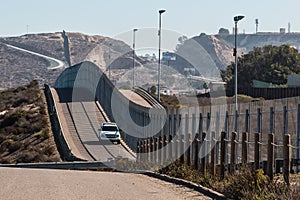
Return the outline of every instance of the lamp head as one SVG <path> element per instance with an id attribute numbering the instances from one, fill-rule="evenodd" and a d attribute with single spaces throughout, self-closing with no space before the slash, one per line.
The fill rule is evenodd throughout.
<path id="1" fill-rule="evenodd" d="M 245 16 L 239 15 L 240 16 L 235 16 L 234 19 L 235 22 L 237 22 L 243 19 Z"/>
<path id="2" fill-rule="evenodd" d="M 133 31 L 135 32 L 139 29 L 136 28 L 134 28 Z"/>
<path id="3" fill-rule="evenodd" d="M 167 10 L 162 10 L 164 9 L 160 10 L 159 9 L 159 14 L 161 14 L 165 12 Z"/>

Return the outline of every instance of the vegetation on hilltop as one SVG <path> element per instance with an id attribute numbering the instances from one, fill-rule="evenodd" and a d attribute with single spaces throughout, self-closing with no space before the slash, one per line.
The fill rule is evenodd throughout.
<path id="1" fill-rule="evenodd" d="M 233 104 L 234 102 L 234 97 L 227 97 L 223 96 L 217 97 L 210 97 L 209 93 L 206 93 L 208 94 L 193 96 L 185 96 L 167 95 L 161 94 L 161 103 L 164 107 L 173 108 L 187 107 L 198 106 L 209 106 L 213 104 L 216 105 L 223 105 L 224 103 L 229 104 Z M 262 98 L 255 98 L 245 95 L 238 94 L 238 102 L 241 103 L 247 103 L 255 101 L 260 101 L 265 99 Z M 157 98 L 158 97 L 154 94 L 150 94 L 155 98 Z M 211 99 L 214 98 L 213 100 Z"/>
<path id="2" fill-rule="evenodd" d="M 60 161 L 60 157 L 55 145 L 54 139 L 51 133 L 50 123 L 48 118 L 47 109 L 43 92 L 39 87 L 38 81 L 32 81 L 27 85 L 3 91 L 0 92 L 0 163 L 22 163 L 41 162 Z"/>
<path id="3" fill-rule="evenodd" d="M 238 58 L 238 78 L 238 87 L 247 87 L 252 84 L 252 80 L 257 80 L 275 84 L 282 85 L 287 83 L 287 76 L 290 74 L 300 74 L 300 55 L 297 49 L 288 45 L 275 46 L 270 45 L 263 47 L 257 47 L 248 53 Z M 233 90 L 234 84 L 234 73 L 235 63 L 231 63 L 225 70 L 221 70 L 221 75 L 223 80 L 227 82 L 227 87 Z"/>

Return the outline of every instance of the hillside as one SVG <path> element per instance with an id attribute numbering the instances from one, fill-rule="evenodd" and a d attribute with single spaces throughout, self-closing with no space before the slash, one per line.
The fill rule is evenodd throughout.
<path id="1" fill-rule="evenodd" d="M 208 35 L 203 33 L 198 36 L 196 36 L 185 41 L 183 45 L 178 49 L 177 54 L 182 55 L 186 59 L 180 59 L 180 58 L 175 61 L 171 61 L 170 64 L 176 67 L 179 71 L 183 71 L 182 66 L 194 67 L 202 74 L 206 75 L 210 75 L 209 69 L 216 67 L 219 69 L 223 69 L 227 67 L 230 63 L 234 61 L 233 53 L 234 43 L 234 35 L 230 34 Z M 269 45 L 279 46 L 283 44 L 287 44 L 296 48 L 300 49 L 300 33 L 288 33 L 284 34 L 274 33 L 259 33 L 257 34 L 239 34 L 237 38 L 238 54 L 240 56 L 249 52 L 255 47 L 261 47 Z M 194 57 L 190 57 L 191 54 Z"/>
<path id="2" fill-rule="evenodd" d="M 0 91 L 0 163 L 14 163 L 47 162 L 56 162 L 61 160 L 55 144 L 47 111 L 47 107 L 43 91 L 40 89 L 37 81 L 33 81 L 27 85 L 3 91 Z"/>
<path id="3" fill-rule="evenodd" d="M 132 86 L 132 56 L 131 47 L 122 41 L 98 35 L 92 36 L 79 33 L 58 32 L 56 33 L 30 34 L 17 37 L 8 37 L 0 38 L 0 72 L 3 76 L 0 80 L 0 88 L 11 88 L 23 85 L 33 80 L 38 80 L 40 84 L 46 83 L 53 86 L 57 78 L 64 68 L 54 69 L 48 68 L 53 64 L 47 59 L 12 48 L 5 44 L 8 44 L 45 55 L 63 61 L 66 67 L 85 61 L 91 61 L 98 65 L 102 70 L 108 74 L 109 64 L 111 71 L 111 78 L 118 86 L 127 88 Z M 219 69 L 225 69 L 234 59 L 232 54 L 234 45 L 234 35 L 227 34 L 209 35 L 203 33 L 187 40 L 176 50 L 176 60 L 168 63 L 164 60 L 162 65 L 168 65 L 177 71 L 168 70 L 167 67 L 162 66 L 162 85 L 170 89 L 175 88 L 180 89 L 191 83 L 181 84 L 183 79 L 187 79 L 183 76 L 179 76 L 177 72 L 185 75 L 184 68 L 196 68 L 196 75 L 203 75 L 209 77 L 220 77 Z M 283 34 L 273 33 L 260 33 L 258 34 L 238 34 L 238 41 L 239 55 L 247 53 L 255 47 L 264 46 L 268 44 L 276 45 L 287 44 L 300 49 L 300 34 L 296 33 Z M 137 57 L 136 60 L 136 85 L 155 85 L 157 81 L 157 61 L 147 61 Z M 198 83 L 197 88 L 202 88 L 203 83 Z"/>
<path id="4" fill-rule="evenodd" d="M 117 59 L 115 58 L 121 58 L 123 59 L 122 63 L 127 62 L 132 62 L 130 58 L 125 54 L 131 51 L 130 47 L 123 42 L 106 37 L 100 36 L 90 36 L 79 33 L 66 33 L 67 39 L 63 37 L 63 33 L 59 32 L 55 33 L 29 34 L 17 37 L 10 37 L 0 38 L 0 73 L 4 75 L 0 80 L 0 88 L 10 88 L 23 85 L 34 79 L 39 81 L 40 84 L 47 83 L 51 85 L 54 85 L 56 79 L 65 68 L 55 69 L 51 69 L 48 67 L 52 64 L 47 59 L 12 48 L 5 44 L 8 44 L 60 60 L 66 63 L 65 67 L 68 67 L 68 61 L 70 57 L 71 66 L 72 65 L 88 60 L 96 63 L 101 69 L 105 71 L 108 64 Z M 65 41 L 68 41 L 69 51 L 66 55 L 65 46 Z M 112 64 L 111 68 L 113 69 L 119 66 Z"/>

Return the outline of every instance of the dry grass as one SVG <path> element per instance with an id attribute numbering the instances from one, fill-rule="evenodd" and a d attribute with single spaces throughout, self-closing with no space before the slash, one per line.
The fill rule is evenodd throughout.
<path id="1" fill-rule="evenodd" d="M 198 170 L 192 169 L 192 168 L 177 161 L 164 168 L 159 170 L 160 173 L 166 174 L 170 176 L 187 180 L 199 184 L 217 191 L 225 195 L 227 198 L 241 200 L 239 199 L 248 200 L 275 200 L 280 199 L 284 200 L 291 199 L 289 200 L 299 199 L 300 195 L 300 191 L 299 187 L 300 181 L 299 175 L 292 179 L 293 184 L 291 187 L 287 187 L 280 177 L 275 178 L 274 181 L 270 181 L 268 177 L 264 175 L 262 170 L 258 170 L 256 171 L 249 167 L 243 167 L 233 175 L 227 174 L 223 180 L 221 180 L 217 177 L 213 177 L 208 174 L 205 176 L 201 175 Z"/>
<path id="2" fill-rule="evenodd" d="M 37 162 L 60 161 L 60 157 L 55 145 L 54 139 L 51 132 L 49 118 L 48 120 L 47 108 L 43 91 L 40 89 L 37 81 L 32 81 L 30 84 L 16 88 L 0 92 L 0 112 L 5 113 L 5 114 L 0 115 L 0 163 L 22 163 Z"/>

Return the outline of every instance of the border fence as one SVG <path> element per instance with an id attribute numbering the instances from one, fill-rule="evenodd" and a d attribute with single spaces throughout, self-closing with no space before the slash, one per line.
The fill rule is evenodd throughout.
<path id="1" fill-rule="evenodd" d="M 286 181 L 289 185 L 288 174 L 300 171 L 300 144 L 300 97 L 290 98 L 247 103 L 239 105 L 239 113 L 234 113 L 234 105 L 219 105 L 208 107 L 202 107 L 169 109 L 167 119 L 163 130 L 154 137 L 148 137 L 137 142 L 138 161 L 151 161 L 163 164 L 168 161 L 179 158 L 182 163 L 186 163 L 199 170 L 204 175 L 208 169 L 213 176 L 217 174 L 222 178 L 226 172 L 231 173 L 244 163 L 250 164 L 256 169 L 263 169 L 271 179 L 275 173 L 283 173 Z"/>
<path id="2" fill-rule="evenodd" d="M 300 87 L 296 87 L 278 88 L 265 88 L 247 87 L 240 87 L 238 88 L 239 94 L 242 94 L 250 96 L 255 98 L 259 97 L 263 97 L 265 99 L 276 99 L 290 97 L 300 96 Z M 234 95 L 234 91 L 229 89 L 225 92 L 228 96 L 232 96 Z"/>

